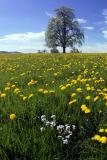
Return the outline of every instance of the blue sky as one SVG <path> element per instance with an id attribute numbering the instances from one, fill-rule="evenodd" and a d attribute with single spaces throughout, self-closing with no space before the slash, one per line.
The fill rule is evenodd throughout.
<path id="1" fill-rule="evenodd" d="M 85 42 L 83 46 L 81 48 L 82 51 L 91 52 L 107 52 L 107 0 L 0 0 L 0 50 L 13 51 L 34 52 L 40 49 L 42 49 L 41 50 L 46 48 L 45 43 L 45 30 L 46 30 L 49 18 L 54 15 L 54 9 L 58 8 L 62 6 L 66 6 L 74 9 L 75 10 L 75 14 L 77 19 L 80 23 L 85 32 Z"/>

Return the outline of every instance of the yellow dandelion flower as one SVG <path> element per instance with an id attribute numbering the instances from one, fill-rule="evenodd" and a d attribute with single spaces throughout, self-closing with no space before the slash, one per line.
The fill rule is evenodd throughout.
<path id="1" fill-rule="evenodd" d="M 99 98 L 99 96 L 97 96 L 94 98 L 94 102 L 96 102 Z"/>
<path id="2" fill-rule="evenodd" d="M 86 90 L 89 91 L 92 89 L 89 87 L 87 87 Z"/>
<path id="3" fill-rule="evenodd" d="M 75 99 L 71 101 L 67 104 L 71 105 L 77 102 L 77 100 Z"/>
<path id="4" fill-rule="evenodd" d="M 81 110 L 84 111 L 88 108 L 87 107 L 84 103 L 82 106 L 81 104 Z"/>
<path id="5" fill-rule="evenodd" d="M 10 120 L 15 120 L 16 119 L 16 115 L 12 113 L 12 114 L 9 115 Z"/>
<path id="6" fill-rule="evenodd" d="M 107 127 L 105 130 L 105 133 L 107 133 Z"/>
<path id="7" fill-rule="evenodd" d="M 82 92 L 82 89 L 81 88 L 77 88 L 76 91 L 80 93 Z"/>
<path id="8" fill-rule="evenodd" d="M 107 137 L 106 136 L 102 136 L 99 141 L 104 144 L 107 143 Z"/>
<path id="9" fill-rule="evenodd" d="M 72 93 L 71 96 L 72 97 L 76 96 L 76 93 Z"/>
<path id="10" fill-rule="evenodd" d="M 32 79 L 29 83 L 28 81 L 28 86 L 30 86 L 36 84 L 37 84 L 38 81 Z"/>
<path id="11" fill-rule="evenodd" d="M 35 95 L 31 93 L 30 95 L 29 93 L 28 99 L 29 99 Z"/>
<path id="12" fill-rule="evenodd" d="M 103 133 L 104 131 L 103 127 L 102 129 L 101 127 L 99 130 L 99 133 Z"/>
<path id="13" fill-rule="evenodd" d="M 14 83 L 11 87 L 11 88 L 15 88 L 16 86 Z"/>
<path id="14" fill-rule="evenodd" d="M 91 98 L 91 96 L 86 96 L 85 98 L 86 100 L 90 100 Z"/>
<path id="15" fill-rule="evenodd" d="M 44 90 L 43 92 L 44 94 L 48 94 L 49 93 L 48 90 Z"/>
<path id="16" fill-rule="evenodd" d="M 72 84 L 67 84 L 66 87 L 70 87 L 71 85 Z"/>
<path id="17" fill-rule="evenodd" d="M 60 88 L 61 90 L 62 91 L 66 89 L 66 86 L 63 86 Z"/>
<path id="18" fill-rule="evenodd" d="M 103 91 L 106 92 L 107 92 L 107 88 L 104 88 Z"/>
<path id="19" fill-rule="evenodd" d="M 19 88 L 15 88 L 17 89 L 14 89 L 14 93 L 18 94 L 19 93 L 21 92 Z"/>
<path id="20" fill-rule="evenodd" d="M 0 97 L 2 98 L 6 97 L 6 94 L 4 93 L 0 93 Z"/>
<path id="21" fill-rule="evenodd" d="M 77 80 L 73 80 L 71 81 L 73 84 L 77 84 Z"/>
<path id="22" fill-rule="evenodd" d="M 42 93 L 43 91 L 43 89 L 38 89 L 38 92 Z"/>
<path id="23" fill-rule="evenodd" d="M 5 87 L 5 91 L 10 90 L 10 87 Z"/>
<path id="24" fill-rule="evenodd" d="M 91 112 L 92 111 L 88 108 L 84 111 L 86 114 Z"/>
<path id="25" fill-rule="evenodd" d="M 105 95 L 104 98 L 104 100 L 107 100 L 107 95 Z"/>
<path id="26" fill-rule="evenodd" d="M 95 136 L 90 139 L 95 140 L 99 141 L 101 137 L 99 136 L 101 135 L 95 134 L 97 135 L 93 135 Z"/>
<path id="27" fill-rule="evenodd" d="M 23 99 L 24 102 L 27 98 L 27 96 L 24 96 Z"/>

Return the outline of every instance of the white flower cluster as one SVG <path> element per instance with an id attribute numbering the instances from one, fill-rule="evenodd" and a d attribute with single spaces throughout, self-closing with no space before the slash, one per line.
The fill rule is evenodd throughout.
<path id="1" fill-rule="evenodd" d="M 63 125 L 59 125 L 57 126 L 57 130 L 59 134 L 58 138 L 62 140 L 63 142 L 63 144 L 68 144 L 70 139 L 73 134 L 73 132 L 76 128 L 76 126 L 74 125 L 71 126 L 67 124 Z"/>
<path id="2" fill-rule="evenodd" d="M 74 125 L 71 126 L 67 124 L 63 125 L 57 125 L 56 120 L 56 115 L 52 115 L 51 117 L 51 121 L 50 121 L 46 119 L 46 115 L 42 115 L 41 118 L 41 122 L 45 124 L 47 126 L 51 126 L 49 127 L 54 128 L 55 127 L 58 133 L 58 139 L 61 139 L 63 143 L 64 144 L 68 144 L 70 139 L 73 134 L 73 133 L 76 128 L 76 126 Z M 42 127 L 40 129 L 42 133 L 45 129 L 45 127 Z"/>
<path id="3" fill-rule="evenodd" d="M 54 115 L 51 116 L 51 121 L 50 121 L 46 119 L 46 115 L 42 115 L 41 118 L 41 122 L 43 122 L 46 126 L 50 126 L 52 128 L 56 126 L 56 116 Z M 41 132 L 45 130 L 45 129 L 46 128 L 42 127 L 40 128 Z"/>

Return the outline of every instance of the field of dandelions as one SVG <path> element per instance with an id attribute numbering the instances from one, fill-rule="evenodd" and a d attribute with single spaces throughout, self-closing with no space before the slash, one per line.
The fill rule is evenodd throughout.
<path id="1" fill-rule="evenodd" d="M 107 54 L 35 54 L 28 54 L 2 55 L 1 53 L 0 58 L 0 160 L 106 160 L 107 156 Z"/>

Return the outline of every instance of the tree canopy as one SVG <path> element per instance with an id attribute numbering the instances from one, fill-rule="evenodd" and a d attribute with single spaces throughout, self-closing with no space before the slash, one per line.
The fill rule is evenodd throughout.
<path id="1" fill-rule="evenodd" d="M 62 47 L 63 49 L 63 53 L 67 52 L 66 51 L 66 47 L 70 47 L 72 48 L 76 45 L 77 45 L 81 46 L 84 41 L 84 33 L 80 26 L 78 21 L 76 19 L 74 14 L 74 10 L 70 8 L 65 7 L 61 7 L 61 8 L 55 10 L 56 16 L 53 16 L 49 21 L 47 30 L 45 36 L 46 41 L 46 45 L 50 48 Z"/>

